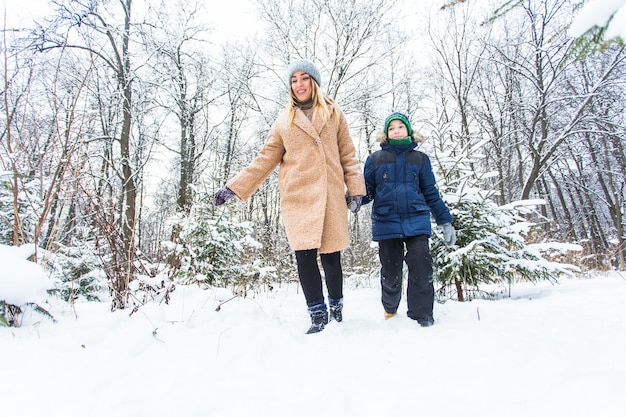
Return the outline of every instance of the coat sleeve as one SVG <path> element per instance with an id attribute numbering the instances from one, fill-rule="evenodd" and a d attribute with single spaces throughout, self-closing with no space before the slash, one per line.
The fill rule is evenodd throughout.
<path id="1" fill-rule="evenodd" d="M 233 178 L 226 183 L 226 186 L 232 190 L 236 194 L 238 198 L 244 201 L 248 199 L 260 186 L 268 177 L 278 165 L 281 161 L 285 152 L 283 142 L 277 130 L 273 127 L 264 144 L 257 155 L 248 166 L 243 169 Z"/>
<path id="2" fill-rule="evenodd" d="M 352 196 L 359 195 L 364 196 L 366 193 L 361 165 L 356 156 L 356 151 L 349 130 L 347 122 L 343 113 L 337 109 L 339 113 L 339 123 L 337 137 L 341 164 L 344 174 L 344 180 L 347 187 L 348 194 Z"/>
<path id="3" fill-rule="evenodd" d="M 366 187 L 366 192 L 365 196 L 362 201 L 363 205 L 367 204 L 373 201 L 375 197 L 376 186 L 375 179 L 375 174 L 373 165 L 370 154 L 367 159 L 364 166 L 364 176 Z"/>
<path id="4" fill-rule="evenodd" d="M 440 225 L 447 223 L 451 223 L 453 219 L 436 186 L 436 182 L 429 157 L 424 154 L 423 163 L 420 172 L 420 188 L 427 204 L 429 206 L 437 224 Z"/>

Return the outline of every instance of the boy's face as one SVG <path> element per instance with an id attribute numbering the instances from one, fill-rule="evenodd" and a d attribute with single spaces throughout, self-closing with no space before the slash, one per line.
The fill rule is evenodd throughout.
<path id="1" fill-rule="evenodd" d="M 402 121 L 398 120 L 393 120 L 389 123 L 388 130 L 388 137 L 394 139 L 400 139 L 404 138 L 408 136 L 408 130 L 406 126 Z"/>
<path id="2" fill-rule="evenodd" d="M 291 88 L 293 93 L 298 100 L 300 102 L 304 103 L 311 99 L 312 95 L 312 80 L 309 74 L 301 71 L 296 71 L 293 75 L 291 79 Z"/>

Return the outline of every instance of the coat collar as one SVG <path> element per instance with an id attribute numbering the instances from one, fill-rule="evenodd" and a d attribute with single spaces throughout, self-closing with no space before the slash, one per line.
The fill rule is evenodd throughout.
<path id="1" fill-rule="evenodd" d="M 312 121 L 308 119 L 308 118 L 301 109 L 297 109 L 295 117 L 293 123 L 298 127 L 303 130 L 306 134 L 310 136 L 317 142 L 321 142 L 320 135 L 325 125 L 318 115 L 314 115 Z"/>
<path id="2" fill-rule="evenodd" d="M 402 145 L 392 145 L 388 143 L 384 142 L 386 143 L 381 143 L 381 149 L 397 154 L 405 153 L 406 152 L 411 151 L 418 146 L 418 143 L 414 142 L 410 144 Z"/>

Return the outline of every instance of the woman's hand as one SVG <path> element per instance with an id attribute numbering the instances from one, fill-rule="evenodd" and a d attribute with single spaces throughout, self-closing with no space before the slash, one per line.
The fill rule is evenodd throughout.
<path id="1" fill-rule="evenodd" d="M 359 211 L 362 204 L 362 200 L 363 196 L 357 195 L 355 196 L 347 196 L 346 199 L 347 204 L 348 208 L 353 214 L 357 214 Z"/>
<path id="2" fill-rule="evenodd" d="M 235 194 L 231 189 L 227 187 L 224 187 L 220 189 L 214 194 L 213 203 L 216 206 L 220 206 L 230 199 L 235 196 Z"/>

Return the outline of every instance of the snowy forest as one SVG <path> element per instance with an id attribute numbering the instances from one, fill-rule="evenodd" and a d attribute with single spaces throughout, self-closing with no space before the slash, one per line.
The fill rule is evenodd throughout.
<path id="1" fill-rule="evenodd" d="M 446 248 L 436 227 L 431 241 L 437 274 L 437 297 L 463 301 L 479 296 L 480 284 L 546 280 L 585 270 L 626 270 L 626 94 L 626 52 L 623 38 L 611 36 L 609 23 L 619 8 L 575 33 L 571 26 L 585 2 L 578 0 L 482 0 L 415 2 L 407 0 L 250 0 L 255 26 L 246 36 L 224 36 L 207 20 L 218 2 L 197 0 L 48 0 L 49 11 L 28 24 L 3 20 L 0 136 L 0 245 L 32 248 L 27 259 L 40 265 L 55 282 L 54 291 L 62 300 L 110 300 L 112 310 L 137 308 L 149 300 L 166 299 L 180 284 L 230 288 L 236 295 L 296 279 L 295 260 L 282 228 L 275 174 L 247 202 L 233 201 L 218 209 L 210 203 L 214 192 L 254 158 L 274 120 L 287 104 L 288 88 L 284 73 L 290 61 L 301 57 L 314 60 L 322 72 L 325 92 L 345 111 L 360 161 L 379 148 L 374 138 L 390 111 L 407 112 L 415 129 L 427 139 L 419 148 L 431 157 L 440 190 L 453 215 L 458 238 L 456 247 Z M 350 247 L 343 252 L 344 274 L 354 280 L 378 275 L 377 249 L 372 245 L 369 206 L 350 216 Z M 0 292 L 0 323 L 15 326 L 23 307 L 7 301 Z"/>

